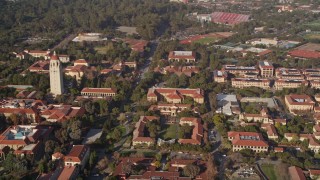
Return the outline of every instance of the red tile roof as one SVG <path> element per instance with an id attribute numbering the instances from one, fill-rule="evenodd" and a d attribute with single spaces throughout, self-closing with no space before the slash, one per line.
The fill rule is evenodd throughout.
<path id="1" fill-rule="evenodd" d="M 285 98 L 288 102 L 289 104 L 294 105 L 313 105 L 316 103 L 309 97 L 311 96 L 306 95 L 290 94 L 291 95 L 286 95 Z M 296 99 L 303 100 L 300 102 L 296 100 Z"/>
<path id="2" fill-rule="evenodd" d="M 88 62 L 84 59 L 79 59 L 75 61 L 74 64 L 76 63 L 87 64 Z"/>
<path id="3" fill-rule="evenodd" d="M 156 141 L 152 138 L 150 137 L 145 137 L 145 134 L 144 134 L 146 123 L 149 121 L 158 120 L 159 118 L 160 117 L 152 116 L 141 116 L 139 120 L 136 124 L 135 126 L 135 130 L 133 132 L 133 141 L 146 142 L 153 142 Z"/>
<path id="4" fill-rule="evenodd" d="M 147 46 L 148 42 L 149 41 L 142 40 L 132 39 L 126 38 L 125 41 L 127 43 L 130 45 L 132 50 L 135 51 L 139 52 L 143 52 L 145 47 Z"/>
<path id="5" fill-rule="evenodd" d="M 320 170 L 318 169 L 309 169 L 309 171 L 310 175 L 317 176 L 319 176 L 320 174 Z"/>
<path id="6" fill-rule="evenodd" d="M 114 70 L 112 69 L 103 69 L 102 71 L 101 69 L 101 74 L 107 74 L 112 72 Z"/>
<path id="7" fill-rule="evenodd" d="M 58 180 L 67 180 L 71 178 L 73 177 L 71 176 L 75 176 L 76 168 L 78 167 L 74 166 L 67 166 L 69 167 L 64 167 L 58 178 Z"/>
<path id="8" fill-rule="evenodd" d="M 179 139 L 178 142 L 182 144 L 189 144 L 200 145 L 202 141 L 203 133 L 203 127 L 199 118 L 182 117 L 180 120 L 180 124 L 183 124 L 187 122 L 191 122 L 192 123 L 194 127 L 192 133 L 191 139 Z"/>
<path id="9" fill-rule="evenodd" d="M 244 146 L 256 146 L 265 147 L 269 147 L 268 143 L 265 141 L 264 140 L 261 134 L 262 133 L 248 132 L 239 132 L 231 131 L 229 132 L 228 133 L 228 138 L 232 138 L 232 143 L 233 145 Z M 245 137 L 253 137 L 256 139 L 250 138 L 242 138 Z"/>
<path id="10" fill-rule="evenodd" d="M 291 180 L 306 180 L 306 179 L 303 172 L 301 168 L 295 166 L 291 166 L 290 168 L 289 166 L 289 175 L 291 176 Z"/>
<path id="11" fill-rule="evenodd" d="M 291 51 L 287 54 L 294 57 L 296 57 L 310 59 L 315 59 L 320 58 L 320 52 L 313 51 L 303 50 L 296 49 Z"/>
<path id="12" fill-rule="evenodd" d="M 267 50 L 263 51 L 259 53 L 258 52 L 258 56 L 264 56 L 273 52 L 272 50 Z M 266 66 L 265 68 L 267 68 Z"/>
<path id="13" fill-rule="evenodd" d="M 116 93 L 116 90 L 115 90 L 111 88 L 83 88 L 81 92 L 82 93 Z"/>
<path id="14" fill-rule="evenodd" d="M 31 70 L 31 72 L 38 71 L 49 71 L 49 66 L 50 62 L 48 61 L 37 61 L 28 68 L 30 72 Z"/>
<path id="15" fill-rule="evenodd" d="M 173 88 L 149 88 L 147 96 L 150 97 L 150 96 L 154 97 L 158 94 L 163 95 L 170 98 L 170 97 L 177 98 L 182 98 L 182 96 L 190 96 L 194 98 L 204 98 L 202 89 L 197 88 L 199 89 L 191 89 Z"/>
<path id="16" fill-rule="evenodd" d="M 180 59 L 194 59 L 196 58 L 196 54 L 195 52 L 191 52 L 191 54 L 189 55 L 179 55 L 178 52 L 182 52 L 187 53 L 190 51 L 170 51 L 168 57 L 170 59 L 177 59 L 175 58 Z"/>
<path id="17" fill-rule="evenodd" d="M 47 119 L 48 120 L 55 120 L 61 122 L 65 120 L 69 119 L 73 117 L 81 116 L 85 114 L 85 109 L 81 107 L 72 107 L 72 105 L 50 105 L 49 107 L 41 112 L 41 116 Z"/>
<path id="18" fill-rule="evenodd" d="M 239 14 L 232 13 L 220 12 L 215 12 L 211 14 L 211 18 L 212 22 L 219 23 L 221 23 L 233 25 L 238 24 L 240 23 L 249 21 L 249 15 Z"/>
<path id="19" fill-rule="evenodd" d="M 80 163 L 83 159 L 86 153 L 89 149 L 87 146 L 83 145 L 74 145 L 70 151 L 68 155 L 66 155 L 64 159 L 66 160 L 64 161 L 71 162 L 78 162 Z"/>

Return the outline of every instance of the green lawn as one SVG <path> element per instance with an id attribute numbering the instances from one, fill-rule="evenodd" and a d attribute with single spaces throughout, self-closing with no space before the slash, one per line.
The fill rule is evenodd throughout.
<path id="1" fill-rule="evenodd" d="M 213 43 L 217 40 L 219 40 L 219 38 L 213 37 L 206 37 L 201 39 L 200 39 L 196 41 L 193 42 L 195 43 L 206 44 Z"/>
<path id="2" fill-rule="evenodd" d="M 172 139 L 176 139 L 178 129 L 178 125 L 174 124 L 168 125 L 166 123 L 162 129 L 165 131 L 163 132 L 159 135 L 160 137 L 161 138 L 165 140 Z"/>
<path id="3" fill-rule="evenodd" d="M 317 20 L 315 21 L 304 24 L 308 27 L 314 29 L 319 29 L 320 31 L 320 20 Z"/>
<path id="4" fill-rule="evenodd" d="M 306 39 L 315 39 L 319 40 L 320 38 L 320 34 L 308 34 L 304 36 Z"/>
<path id="5" fill-rule="evenodd" d="M 98 54 L 106 54 L 108 49 L 108 47 L 106 46 L 102 47 L 97 47 L 93 48 L 97 51 Z"/>
<path id="6" fill-rule="evenodd" d="M 277 180 L 276 173 L 274 167 L 275 169 L 275 166 L 271 164 L 263 164 L 262 163 L 261 168 L 264 173 L 268 178 L 270 180 Z"/>

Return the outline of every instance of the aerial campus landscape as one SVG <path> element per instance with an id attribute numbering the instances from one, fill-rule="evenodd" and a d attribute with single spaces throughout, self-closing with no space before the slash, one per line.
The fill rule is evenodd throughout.
<path id="1" fill-rule="evenodd" d="M 320 179 L 320 0 L 314 0 L 40 0 L 0 0 L 0 179 L 75 180 L 85 179 L 94 180 L 224 180 L 295 180 Z"/>

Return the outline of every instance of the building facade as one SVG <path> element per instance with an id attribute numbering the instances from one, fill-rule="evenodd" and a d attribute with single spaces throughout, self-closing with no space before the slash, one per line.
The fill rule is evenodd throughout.
<path id="1" fill-rule="evenodd" d="M 270 89 L 270 85 L 271 81 L 268 79 L 255 79 L 239 78 L 232 78 L 231 81 L 232 87 L 239 88 L 254 87 L 258 87 L 264 89 Z"/>
<path id="2" fill-rule="evenodd" d="M 60 61 L 58 57 L 54 51 L 54 55 L 51 57 L 49 70 L 50 74 L 50 88 L 51 92 L 54 96 L 63 94 L 64 92 L 63 76 L 62 71 L 62 66 Z"/>

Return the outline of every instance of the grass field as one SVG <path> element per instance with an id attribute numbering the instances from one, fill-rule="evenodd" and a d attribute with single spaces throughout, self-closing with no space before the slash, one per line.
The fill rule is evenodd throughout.
<path id="1" fill-rule="evenodd" d="M 202 38 L 193 42 L 194 43 L 207 44 L 216 42 L 216 41 L 220 39 L 216 37 L 204 37 L 206 38 Z"/>
<path id="2" fill-rule="evenodd" d="M 98 54 L 106 54 L 108 49 L 107 46 L 103 46 L 105 47 L 97 47 L 93 48 L 97 51 Z"/>
<path id="3" fill-rule="evenodd" d="M 277 178 L 276 173 L 274 167 L 275 169 L 274 165 L 270 164 L 263 164 L 262 166 L 261 164 L 261 168 L 264 173 L 268 178 L 270 180 L 277 180 Z"/>
<path id="4" fill-rule="evenodd" d="M 304 36 L 306 39 L 315 39 L 320 40 L 320 34 L 308 34 Z"/>
<path id="5" fill-rule="evenodd" d="M 310 22 L 305 24 L 306 26 L 314 30 L 320 30 L 320 20 L 315 20 L 317 21 Z"/>
<path id="6" fill-rule="evenodd" d="M 176 139 L 177 137 L 177 135 L 178 125 L 174 124 L 170 125 L 165 124 L 163 129 L 165 129 L 165 131 L 160 134 L 160 138 L 165 139 L 163 140 Z"/>

